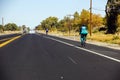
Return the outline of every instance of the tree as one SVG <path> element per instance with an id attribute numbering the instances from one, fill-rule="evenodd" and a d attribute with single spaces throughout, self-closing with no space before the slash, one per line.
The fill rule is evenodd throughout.
<path id="1" fill-rule="evenodd" d="M 89 24 L 90 26 L 90 12 L 87 10 L 83 9 L 80 15 L 80 20 L 81 18 L 80 23 L 80 25 L 84 24 L 88 26 L 88 29 L 90 29 L 89 26 L 90 28 Z M 97 26 L 97 28 L 102 26 L 104 24 L 103 21 L 103 17 L 99 14 L 93 14 L 92 12 L 92 28 L 96 28 Z"/>
<path id="2" fill-rule="evenodd" d="M 44 28 L 43 29 L 41 25 L 39 25 L 35 27 L 35 30 L 43 30 Z"/>
<path id="3" fill-rule="evenodd" d="M 58 22 L 58 18 L 56 17 L 49 17 L 42 21 L 40 25 L 36 26 L 37 31 L 38 30 L 43 29 L 49 28 L 48 29 L 52 31 L 57 30 L 64 32 L 68 32 L 69 30 L 69 34 L 71 30 L 78 31 L 79 31 L 79 29 L 82 24 L 86 24 L 88 27 L 89 29 L 90 19 L 90 12 L 87 10 L 83 9 L 81 13 L 80 14 L 77 12 L 76 11 L 73 15 L 72 14 L 73 18 L 70 17 L 71 15 L 66 16 Z M 93 22 L 93 27 L 98 27 L 103 25 L 104 24 L 103 21 L 103 17 L 102 19 L 101 15 L 97 14 L 93 14 L 92 20 L 93 18 L 92 24 Z"/>
<path id="4" fill-rule="evenodd" d="M 66 30 L 64 25 L 65 23 L 65 19 L 64 21 L 63 19 L 58 22 L 58 27 L 56 28 L 60 31 L 65 32 L 68 30 Z"/>
<path id="5" fill-rule="evenodd" d="M 4 26 L 4 27 L 6 31 L 14 31 L 18 30 L 18 26 L 14 23 L 9 23 Z"/>
<path id="6" fill-rule="evenodd" d="M 106 6 L 106 10 L 105 10 L 107 18 L 107 26 L 108 28 L 107 33 L 114 34 L 116 33 L 117 29 L 117 22 L 118 16 L 120 13 L 120 8 L 119 10 L 120 6 L 120 0 L 108 0 Z"/>
<path id="7" fill-rule="evenodd" d="M 120 15 L 118 16 L 117 25 L 117 32 L 120 32 Z"/>
<path id="8" fill-rule="evenodd" d="M 101 27 L 103 24 L 103 19 L 100 14 L 93 14 L 92 19 L 92 26 L 95 27 Z"/>
<path id="9" fill-rule="evenodd" d="M 79 31 L 80 26 L 81 22 L 80 16 L 78 12 L 75 12 L 74 14 L 73 25 L 72 23 L 73 28 L 75 31 Z"/>
<path id="10" fill-rule="evenodd" d="M 22 29 L 23 31 L 27 28 L 26 27 L 25 25 L 22 25 Z"/>
<path id="11" fill-rule="evenodd" d="M 47 28 L 52 31 L 56 29 L 58 25 L 58 18 L 56 17 L 49 17 L 47 18 L 41 22 L 41 26 L 43 29 Z"/>
<path id="12" fill-rule="evenodd" d="M 81 24 L 85 24 L 88 25 L 90 21 L 90 12 L 84 9 L 83 9 L 80 15 L 81 23 Z"/>
<path id="13" fill-rule="evenodd" d="M 73 16 L 74 16 L 74 19 L 79 19 L 80 16 L 78 12 L 75 12 Z"/>
<path id="14" fill-rule="evenodd" d="M 3 25 L 0 25 L 0 32 L 3 32 Z"/>

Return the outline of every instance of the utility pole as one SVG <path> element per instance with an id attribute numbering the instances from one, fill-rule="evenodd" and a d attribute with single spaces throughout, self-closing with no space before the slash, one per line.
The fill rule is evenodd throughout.
<path id="1" fill-rule="evenodd" d="M 2 16 L 2 26 L 4 26 L 4 18 Z"/>
<path id="2" fill-rule="evenodd" d="M 90 0 L 90 36 L 92 36 L 92 0 Z"/>
<path id="3" fill-rule="evenodd" d="M 4 18 L 2 16 L 2 27 L 3 29 L 2 30 L 4 31 Z"/>
<path id="4" fill-rule="evenodd" d="M 70 18 L 68 28 L 69 26 L 69 35 L 70 37 L 71 27 L 71 16 L 74 16 L 70 14 L 68 15 L 66 15 Z"/>

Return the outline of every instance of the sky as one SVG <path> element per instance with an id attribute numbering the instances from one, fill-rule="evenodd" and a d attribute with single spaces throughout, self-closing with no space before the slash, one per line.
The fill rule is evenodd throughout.
<path id="1" fill-rule="evenodd" d="M 16 23 L 18 26 L 25 25 L 33 29 L 34 27 L 35 29 L 35 26 L 39 25 L 41 21 L 46 19 L 47 18 L 51 16 L 58 17 L 59 20 L 64 18 L 64 16 L 71 14 L 71 15 L 75 13 L 76 11 L 80 13 L 82 10 L 83 9 L 89 10 L 90 6 L 90 0 L 0 0 L 0 17 L 1 21 L 0 24 L 2 24 L 2 16 L 4 19 L 4 24 L 11 23 Z M 93 8 L 93 13 L 100 14 L 103 16 L 105 16 L 105 7 L 107 0 L 92 0 L 93 6 L 92 4 Z"/>

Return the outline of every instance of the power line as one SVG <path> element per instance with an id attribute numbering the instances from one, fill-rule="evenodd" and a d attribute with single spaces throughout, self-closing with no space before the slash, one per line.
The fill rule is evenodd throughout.
<path id="1" fill-rule="evenodd" d="M 94 10 L 101 11 L 106 11 L 104 10 L 95 8 L 91 8 Z"/>

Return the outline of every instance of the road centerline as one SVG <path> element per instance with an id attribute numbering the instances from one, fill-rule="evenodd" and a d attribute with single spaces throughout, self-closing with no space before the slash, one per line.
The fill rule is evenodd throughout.
<path id="1" fill-rule="evenodd" d="M 11 38 L 11 39 L 4 42 L 0 44 L 0 48 L 4 47 L 5 46 L 15 40 L 21 37 L 22 36 L 18 36 Z"/>

